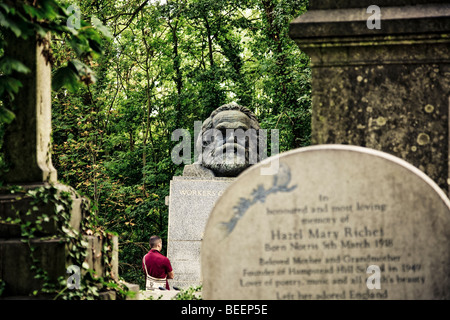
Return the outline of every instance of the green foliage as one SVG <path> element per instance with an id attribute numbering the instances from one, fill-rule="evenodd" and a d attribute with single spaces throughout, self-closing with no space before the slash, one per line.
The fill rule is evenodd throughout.
<path id="1" fill-rule="evenodd" d="M 6 284 L 5 283 L 1 278 L 0 280 L 0 297 L 2 296 L 3 292 L 5 289 Z"/>
<path id="2" fill-rule="evenodd" d="M 3 1 L 0 5 L 0 51 L 1 55 L 0 62 L 0 123 L 11 123 L 15 118 L 13 112 L 4 105 L 10 104 L 21 87 L 21 83 L 14 75 L 18 73 L 28 74 L 31 70 L 21 62 L 7 55 L 7 47 L 14 44 L 14 38 L 26 39 L 37 36 L 39 42 L 44 42 L 48 33 L 63 37 L 65 42 L 69 44 L 71 49 L 79 59 L 72 58 L 67 61 L 67 65 L 62 67 L 55 71 L 53 85 L 56 90 L 64 86 L 73 92 L 78 89 L 80 82 L 91 83 L 96 80 L 88 65 L 93 58 L 98 58 L 102 53 L 103 34 L 107 39 L 111 37 L 109 30 L 95 17 L 91 18 L 92 24 L 80 19 L 80 28 L 78 29 L 68 27 L 67 22 L 71 15 L 62 4 L 54 0 L 40 0 L 34 1 L 20 0 L 18 1 Z M 48 52 L 48 60 L 53 61 L 52 52 Z"/>
<path id="3" fill-rule="evenodd" d="M 202 286 L 194 286 L 183 290 L 178 294 L 176 295 L 174 299 L 177 300 L 203 300 L 201 294 L 202 290 Z"/>
<path id="4" fill-rule="evenodd" d="M 201 294 L 202 286 L 192 286 L 186 289 L 183 289 L 172 298 L 172 300 L 203 300 Z M 158 295 L 158 290 L 153 293 L 154 294 L 147 296 L 149 297 L 145 300 L 161 300 L 163 297 L 163 295 Z"/>
<path id="5" fill-rule="evenodd" d="M 153 3 L 142 6 L 142 1 L 133 0 L 126 3 L 104 4 L 80 1 L 82 15 L 94 15 L 108 27 L 114 39 L 104 47 L 104 55 L 90 66 L 97 78 L 97 82 L 80 88 L 75 95 L 62 89 L 55 92 L 53 102 L 54 124 L 53 140 L 54 162 L 60 179 L 90 197 L 95 204 L 99 223 L 120 236 L 120 273 L 128 282 L 137 283 L 144 287 L 141 260 L 148 250 L 148 238 L 154 234 L 159 234 L 167 245 L 168 208 L 165 204 L 172 176 L 182 174 L 183 167 L 171 163 L 170 153 L 175 144 L 170 139 L 173 129 L 186 128 L 193 134 L 194 121 L 202 121 L 218 106 L 232 101 L 248 106 L 256 113 L 263 128 L 280 130 L 280 152 L 310 144 L 310 78 L 309 59 L 288 36 L 289 21 L 306 10 L 307 1 L 239 1 L 235 0 L 219 1 L 206 0 L 170 1 L 164 5 Z M 54 66 L 63 65 L 72 52 L 65 42 L 53 42 L 53 51 L 57 59 Z"/>
<path id="6" fill-rule="evenodd" d="M 202 300 L 201 292 L 202 288 L 202 286 L 195 286 L 193 287 L 189 287 L 188 289 L 182 290 L 181 291 L 175 298 L 175 300 Z"/>
<path id="7" fill-rule="evenodd" d="M 183 166 L 173 164 L 170 155 L 176 143 L 170 140 L 174 129 L 188 129 L 193 137 L 194 121 L 203 121 L 214 109 L 223 104 L 233 102 L 247 106 L 255 112 L 263 128 L 280 130 L 280 152 L 310 144 L 311 92 L 309 59 L 288 36 L 289 22 L 306 10 L 307 0 L 228 0 L 224 1 L 202 0 L 169 0 L 165 5 L 141 0 L 118 1 L 82 1 L 58 2 L 58 10 L 52 10 L 66 18 L 72 13 L 66 11 L 70 4 L 78 3 L 83 21 L 89 21 L 77 32 L 70 30 L 60 21 L 61 32 L 53 30 L 52 43 L 53 69 L 53 161 L 60 181 L 72 186 L 92 200 L 95 227 L 107 229 L 119 235 L 119 273 L 128 282 L 144 285 L 141 260 L 148 250 L 148 238 L 154 234 L 160 235 L 167 245 L 168 208 L 165 203 L 172 177 L 182 174 Z M 6 71 L 25 71 L 21 65 L 13 63 L 5 64 Z M 12 83 L 9 89 L 13 94 L 19 84 Z M 0 117 L 11 120 L 11 115 L 0 113 Z"/>

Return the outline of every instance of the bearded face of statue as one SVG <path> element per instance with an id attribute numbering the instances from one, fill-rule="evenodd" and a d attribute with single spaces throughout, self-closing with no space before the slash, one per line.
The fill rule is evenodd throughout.
<path id="1" fill-rule="evenodd" d="M 212 118 L 212 128 L 205 131 L 202 135 L 202 165 L 214 172 L 216 176 L 236 176 L 251 165 L 257 162 L 257 132 L 250 118 L 243 112 L 236 110 L 226 110 L 219 113 Z"/>

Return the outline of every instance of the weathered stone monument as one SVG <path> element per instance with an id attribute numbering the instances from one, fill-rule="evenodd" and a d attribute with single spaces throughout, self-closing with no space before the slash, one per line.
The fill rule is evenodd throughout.
<path id="1" fill-rule="evenodd" d="M 369 0 L 353 1 L 310 0 L 308 12 L 295 19 L 291 25 L 290 35 L 311 58 L 312 66 L 312 144 L 347 144 L 363 146 L 387 152 L 406 160 L 423 171 L 435 181 L 444 191 L 448 191 L 449 175 L 449 125 L 450 87 L 450 5 L 447 0 L 387 0 L 373 1 Z"/>
<path id="2" fill-rule="evenodd" d="M 208 220 L 201 249 L 204 299 L 229 299 L 234 300 L 257 299 L 303 300 L 310 299 L 450 299 L 450 200 L 431 178 L 407 162 L 389 154 L 371 149 L 353 146 L 324 145 L 297 149 L 268 159 L 248 169 L 235 180 L 217 202 Z M 279 171 L 273 176 L 261 176 L 261 169 L 274 161 L 279 161 Z"/>
<path id="3" fill-rule="evenodd" d="M 38 268 L 48 276 L 48 281 L 57 284 L 60 278 L 68 279 L 67 268 L 73 263 L 69 254 L 70 248 L 59 238 L 62 233 L 69 232 L 51 218 L 59 211 L 58 204 L 50 201 L 36 201 L 26 194 L 30 190 L 44 190 L 54 187 L 57 193 L 64 192 L 70 194 L 71 208 L 69 215 L 70 225 L 73 232 L 80 232 L 80 224 L 85 215 L 87 200 L 81 197 L 73 188 L 58 183 L 56 171 L 52 164 L 51 153 L 51 68 L 48 56 L 50 41 L 31 37 L 27 40 L 16 39 L 13 35 L 7 48 L 7 54 L 22 62 L 32 71 L 28 74 L 16 74 L 22 86 L 15 100 L 15 119 L 7 128 L 4 139 L 4 152 L 10 170 L 0 178 L 3 184 L 0 194 L 0 278 L 3 282 L 2 298 L 31 298 L 33 291 L 39 291 L 44 284 L 44 279 L 35 277 Z M 85 248 L 87 256 L 85 261 L 92 270 L 102 277 L 106 275 L 106 268 L 102 250 L 103 239 L 94 235 L 84 235 L 87 244 Z M 110 271 L 113 278 L 118 279 L 118 241 L 116 237 L 112 239 L 111 260 L 112 266 Z M 19 218 L 30 229 L 38 230 L 29 238 L 24 236 L 21 225 L 4 223 Z M 53 298 L 44 294 L 33 298 Z M 110 292 L 102 296 L 111 298 Z M 43 227 L 37 229 L 37 223 Z M 9 188 L 16 190 L 13 194 Z M 130 285 L 134 291 L 138 289 Z"/>
<path id="4" fill-rule="evenodd" d="M 182 177 L 174 177 L 170 184 L 168 242 L 168 255 L 175 273 L 175 279 L 170 281 L 171 286 L 183 288 L 201 285 L 200 258 L 200 248 L 207 219 L 216 201 L 223 193 L 236 176 L 251 165 L 260 160 L 258 150 L 257 131 L 260 127 L 254 114 L 246 108 L 235 104 L 221 106 L 212 112 L 211 116 L 203 122 L 202 130 L 196 141 L 196 147 L 200 157 L 194 164 L 185 166 Z M 238 129 L 242 129 L 243 139 L 236 137 Z"/>

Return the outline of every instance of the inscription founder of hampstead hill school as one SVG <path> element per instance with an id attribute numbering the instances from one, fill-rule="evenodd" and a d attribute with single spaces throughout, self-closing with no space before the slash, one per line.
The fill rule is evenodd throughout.
<path id="1" fill-rule="evenodd" d="M 202 246 L 203 299 L 450 299 L 450 293 L 450 202 L 443 192 L 423 173 L 402 160 L 384 153 L 359 147 L 329 145 L 304 148 L 280 155 L 280 172 L 272 177 L 259 175 L 258 166 L 268 165 L 269 159 L 245 172 L 229 187 L 218 201 L 208 221 Z M 378 288 L 369 287 L 368 281 L 372 275 L 371 265 L 379 269 Z M 233 243 L 239 243 L 240 249 L 231 256 L 222 254 Z"/>

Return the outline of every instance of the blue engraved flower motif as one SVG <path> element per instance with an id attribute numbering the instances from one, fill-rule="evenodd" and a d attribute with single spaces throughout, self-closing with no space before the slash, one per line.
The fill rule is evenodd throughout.
<path id="1" fill-rule="evenodd" d="M 267 195 L 267 192 L 263 186 L 264 185 L 260 185 L 257 187 L 258 188 L 253 190 L 252 194 L 254 202 L 260 201 L 260 202 L 264 203 Z"/>
<path id="2" fill-rule="evenodd" d="M 272 193 L 285 192 L 290 192 L 297 188 L 297 185 L 289 187 L 288 186 L 291 180 L 291 175 L 290 168 L 285 164 L 281 163 L 277 174 L 273 177 L 272 186 L 271 188 L 266 190 L 262 184 L 258 185 L 258 187 L 253 190 L 251 194 L 252 198 L 249 199 L 241 197 L 239 200 L 238 204 L 233 207 L 234 213 L 233 217 L 227 222 L 221 222 L 220 224 L 226 227 L 226 231 L 227 235 L 231 233 L 234 229 L 238 222 L 244 215 L 249 208 L 254 204 L 258 202 L 264 203 L 268 195 Z"/>

